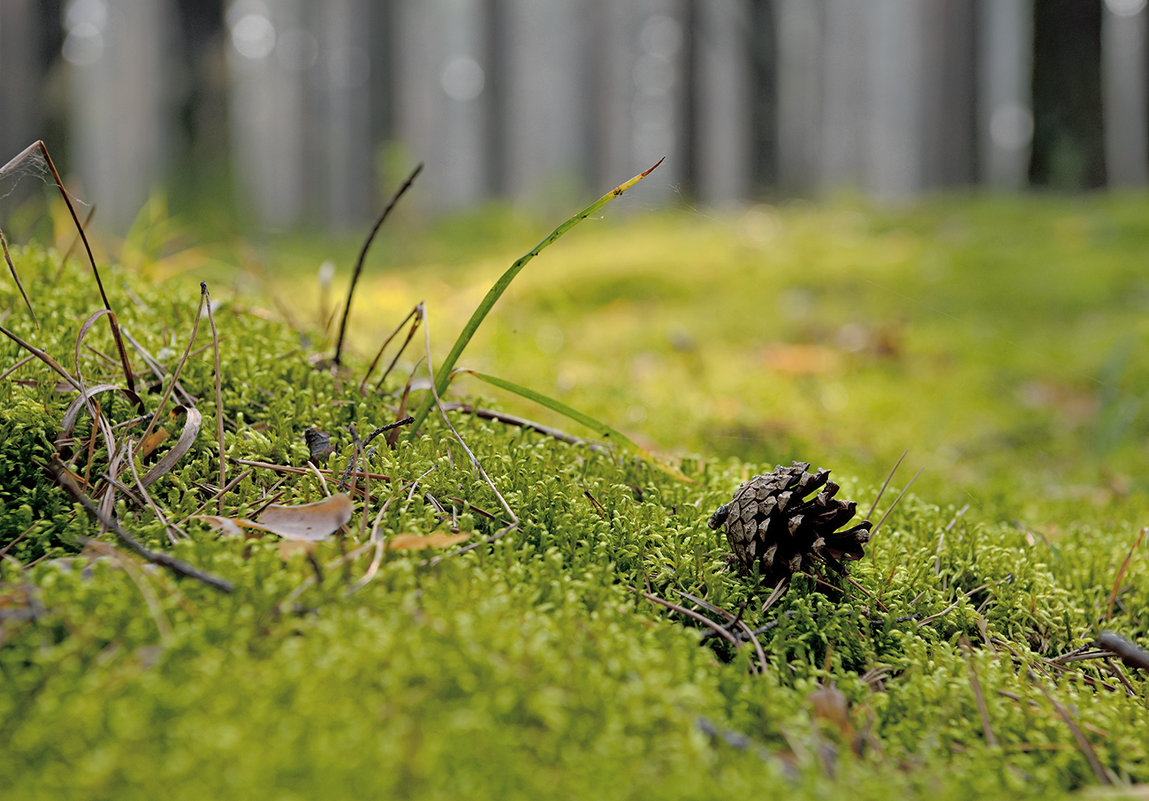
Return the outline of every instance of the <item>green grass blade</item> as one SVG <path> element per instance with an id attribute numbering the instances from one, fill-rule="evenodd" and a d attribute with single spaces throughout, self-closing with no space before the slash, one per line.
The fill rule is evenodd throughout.
<path id="1" fill-rule="evenodd" d="M 439 366 L 435 383 L 436 392 L 440 397 L 444 395 L 451 380 L 456 363 L 480 325 L 512 281 L 531 260 L 547 247 L 584 219 L 593 214 L 645 178 L 662 163 L 661 159 L 653 166 L 618 186 L 558 226 L 512 265 L 495 283 L 486 294 L 460 333 L 444 362 Z M 414 416 L 415 420 L 410 429 L 410 436 L 414 438 L 434 402 L 433 394 L 428 393 Z"/>
<path id="2" fill-rule="evenodd" d="M 558 400 L 542 394 L 534 390 L 511 381 L 488 374 L 468 369 L 456 370 L 457 374 L 468 374 L 488 384 L 515 394 L 560 414 L 592 430 L 601 438 L 617 442 L 627 449 L 636 452 L 644 450 L 623 434 L 610 426 Z"/>
<path id="3" fill-rule="evenodd" d="M 625 435 L 612 427 L 558 400 L 511 381 L 488 374 L 468 369 L 455 370 L 456 374 L 468 374 L 488 384 L 520 396 L 562 415 L 590 429 L 604 439 L 618 443 L 622 447 L 662 471 L 680 480 L 694 483 L 681 472 L 658 461 L 647 451 Z"/>

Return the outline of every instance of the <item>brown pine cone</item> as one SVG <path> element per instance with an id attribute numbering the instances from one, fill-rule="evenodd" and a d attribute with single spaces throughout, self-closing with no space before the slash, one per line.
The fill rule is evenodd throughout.
<path id="1" fill-rule="evenodd" d="M 748 571 L 758 562 L 763 580 L 772 584 L 821 561 L 844 575 L 848 571 L 842 562 L 862 559 L 872 524 L 867 520 L 845 530 L 836 530 L 856 516 L 856 503 L 833 498 L 840 487 L 827 479 L 830 471 L 821 469 L 810 475 L 808 463 L 795 462 L 789 467 L 777 466 L 771 473 L 754 477 L 736 489 L 732 501 L 716 510 L 708 523 L 711 529 L 717 529 L 724 524 L 728 541 L 739 563 Z"/>

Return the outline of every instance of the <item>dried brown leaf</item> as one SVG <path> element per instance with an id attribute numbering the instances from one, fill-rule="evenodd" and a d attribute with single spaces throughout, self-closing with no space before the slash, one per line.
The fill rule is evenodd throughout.
<path id="1" fill-rule="evenodd" d="M 388 541 L 387 546 L 388 550 L 419 550 L 429 548 L 436 548 L 447 547 L 461 543 L 470 538 L 471 534 L 467 533 L 448 534 L 444 533 L 433 533 L 428 535 L 406 534 L 399 534 Z"/>
<path id="2" fill-rule="evenodd" d="M 835 685 L 828 685 L 820 688 L 811 693 L 807 699 L 812 706 L 815 717 L 825 721 L 840 733 L 846 741 L 850 741 L 854 736 L 854 729 L 850 717 L 848 701 L 843 693 Z"/>
<path id="3" fill-rule="evenodd" d="M 169 436 L 169 432 L 164 428 L 160 428 L 148 436 L 147 439 L 141 442 L 136 452 L 136 456 L 142 460 L 145 459 L 153 453 L 159 445 L 163 443 Z"/>
<path id="4" fill-rule="evenodd" d="M 286 539 L 308 540 L 312 541 L 325 539 L 347 523 L 352 518 L 353 506 L 348 494 L 338 493 L 314 503 L 295 506 L 272 505 L 267 507 L 260 516 L 258 522 Z"/>
<path id="5" fill-rule="evenodd" d="M 762 358 L 768 368 L 776 372 L 792 375 L 825 375 L 838 371 L 842 365 L 841 353 L 823 345 L 802 344 L 772 343 L 766 347 L 762 354 Z"/>
<path id="6" fill-rule="evenodd" d="M 309 542 L 325 540 L 351 520 L 353 506 L 348 494 L 339 493 L 314 503 L 299 505 L 269 505 L 256 520 L 208 515 L 201 515 L 194 518 L 207 522 L 227 534 L 240 535 L 247 529 L 272 533 L 286 540 Z"/>
<path id="7" fill-rule="evenodd" d="M 294 556 L 298 554 L 306 555 L 311 553 L 315 550 L 317 543 L 313 541 L 299 540 L 283 540 L 279 542 L 277 550 L 281 559 L 288 561 Z"/>

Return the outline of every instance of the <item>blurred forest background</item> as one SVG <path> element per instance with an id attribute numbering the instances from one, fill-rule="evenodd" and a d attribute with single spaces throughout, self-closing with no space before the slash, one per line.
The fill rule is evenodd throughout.
<path id="1" fill-rule="evenodd" d="M 851 191 L 887 201 L 953 188 L 983 187 L 998 191 L 1144 186 L 1149 176 L 1149 91 L 1145 0 L 324 0 L 0 0 L 0 163 L 42 137 L 82 198 L 98 204 L 97 225 L 125 230 L 152 192 L 164 191 L 174 211 L 216 205 L 254 226 L 357 229 L 376 212 L 382 196 L 419 160 L 428 166 L 412 201 L 430 215 L 496 199 L 545 207 L 604 190 L 666 155 L 668 161 L 646 187 L 646 202 L 732 206 L 748 201 Z M 28 189 L 2 178 L 0 218 Z"/>

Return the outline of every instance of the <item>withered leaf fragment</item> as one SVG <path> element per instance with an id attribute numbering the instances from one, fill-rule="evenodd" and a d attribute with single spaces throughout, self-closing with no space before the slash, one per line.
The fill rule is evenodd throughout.
<path id="1" fill-rule="evenodd" d="M 443 533 L 433 533 L 426 535 L 408 534 L 398 534 L 388 541 L 387 550 L 416 550 L 435 547 L 448 547 L 462 542 L 470 538 L 470 533 L 447 534 Z"/>
<path id="2" fill-rule="evenodd" d="M 330 442 L 330 435 L 325 432 L 312 428 L 307 428 L 304 432 L 304 436 L 309 452 L 309 461 L 318 466 L 326 465 L 328 459 L 335 449 Z"/>
<path id="3" fill-rule="evenodd" d="M 270 505 L 262 512 L 257 520 L 207 515 L 195 517 L 229 534 L 243 534 L 243 528 L 275 534 L 285 539 L 309 542 L 321 541 L 329 537 L 350 521 L 353 511 L 352 501 L 345 493 L 337 493 L 318 502 L 300 505 Z"/>

